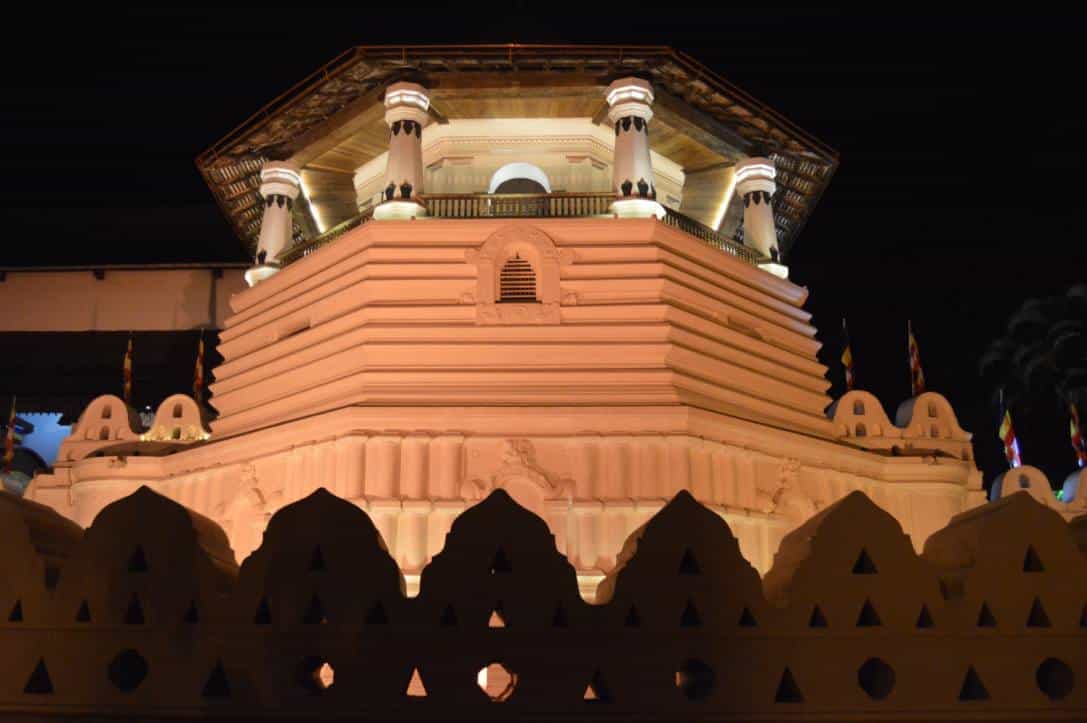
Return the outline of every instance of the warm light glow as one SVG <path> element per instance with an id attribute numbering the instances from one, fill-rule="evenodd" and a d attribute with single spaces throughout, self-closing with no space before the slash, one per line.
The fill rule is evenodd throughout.
<path id="1" fill-rule="evenodd" d="M 631 100 L 643 102 L 650 105 L 653 101 L 654 97 L 651 91 L 645 88 L 635 85 L 629 85 L 616 88 L 609 92 L 606 98 L 609 106 L 614 106 L 616 103 Z"/>
<path id="2" fill-rule="evenodd" d="M 376 220 L 408 220 L 425 215 L 425 209 L 417 203 L 410 201 L 387 201 L 379 205 L 374 209 L 373 218 Z"/>
<path id="3" fill-rule="evenodd" d="M 737 181 L 737 173 L 733 172 L 730 176 L 718 207 L 715 212 L 713 222 L 710 227 L 715 230 L 719 230 L 725 214 L 726 214 L 734 192 Z"/>
<path id="4" fill-rule="evenodd" d="M 655 217 L 661 220 L 665 215 L 665 209 L 658 202 L 647 199 L 621 199 L 613 202 L 611 209 L 620 218 L 644 218 Z"/>
<path id="5" fill-rule="evenodd" d="M 774 166 L 770 164 L 757 163 L 739 167 L 735 173 L 735 182 L 738 184 L 752 178 L 756 178 L 772 180 L 776 177 L 776 170 Z"/>
<path id="6" fill-rule="evenodd" d="M 322 217 L 318 206 L 313 202 L 306 186 L 303 178 L 299 177 L 299 185 L 302 196 L 306 199 L 319 234 L 324 232 L 327 227 Z"/>
<path id="7" fill-rule="evenodd" d="M 399 104 L 413 105 L 425 111 L 429 108 L 429 98 L 421 92 L 408 89 L 400 89 L 386 93 L 385 106 L 388 107 Z"/>

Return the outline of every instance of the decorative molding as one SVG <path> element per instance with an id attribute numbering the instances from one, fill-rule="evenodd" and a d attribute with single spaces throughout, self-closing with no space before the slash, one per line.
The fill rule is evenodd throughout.
<path id="1" fill-rule="evenodd" d="M 503 227 L 491 235 L 479 248 L 466 251 L 466 260 L 477 267 L 477 287 L 475 298 L 477 309 L 476 323 L 482 325 L 517 324 L 557 324 L 561 321 L 560 307 L 561 291 L 560 268 L 574 263 L 573 251 L 558 248 L 549 236 L 530 223 L 519 222 Z M 498 272 L 505 260 L 516 253 L 530 262 L 536 275 L 538 301 L 534 303 L 500 303 L 498 299 Z"/>

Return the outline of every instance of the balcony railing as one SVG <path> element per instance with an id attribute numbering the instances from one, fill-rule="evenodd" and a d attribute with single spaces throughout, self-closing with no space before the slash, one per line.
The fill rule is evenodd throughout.
<path id="1" fill-rule="evenodd" d="M 426 208 L 428 218 L 552 218 L 611 217 L 610 205 L 616 198 L 611 192 L 597 193 L 497 194 L 426 194 L 419 198 Z M 768 261 L 760 253 L 677 211 L 667 208 L 663 223 L 684 231 L 716 249 L 754 265 Z M 295 244 L 281 258 L 281 265 L 285 266 L 311 253 L 349 231 L 371 220 L 373 212 L 372 208 L 327 230 L 316 238 Z"/>

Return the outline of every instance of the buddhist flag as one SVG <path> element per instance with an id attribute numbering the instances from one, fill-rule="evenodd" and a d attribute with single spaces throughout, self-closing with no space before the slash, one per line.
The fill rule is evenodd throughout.
<path id="1" fill-rule="evenodd" d="M 16 409 L 15 398 L 13 396 L 6 430 L 3 460 L 3 469 L 5 473 L 10 472 L 11 465 L 14 459 Z M 0 490 L 4 486 L 0 484 Z"/>
<path id="2" fill-rule="evenodd" d="M 912 331 L 912 323 L 908 321 L 907 329 L 908 335 L 908 353 L 911 381 L 911 396 L 916 397 L 925 391 L 925 380 L 920 360 L 919 351 L 916 339 Z"/>
<path id="3" fill-rule="evenodd" d="M 132 380 L 132 368 L 133 340 L 131 335 L 130 335 L 123 361 L 123 396 L 126 404 L 131 404 Z"/>
<path id="4" fill-rule="evenodd" d="M 204 385 L 204 345 L 203 336 L 202 332 L 199 339 L 193 379 L 193 396 L 199 406 L 202 402 Z"/>
<path id="5" fill-rule="evenodd" d="M 854 389 L 854 377 L 853 358 L 846 320 L 843 318 L 842 322 L 843 344 L 843 350 L 840 359 L 843 367 L 846 391 L 850 391 Z"/>
<path id="6" fill-rule="evenodd" d="M 1078 467 L 1082 468 L 1087 467 L 1087 443 L 1083 435 L 1077 408 L 1074 403 L 1070 403 L 1070 432 L 1071 442 L 1076 455 Z"/>
<path id="7" fill-rule="evenodd" d="M 1015 434 L 1010 411 L 1004 404 L 1003 397 L 1003 392 L 1001 392 L 1001 410 L 1003 414 L 998 434 L 1003 444 L 1004 452 L 1010 468 L 1015 468 L 1021 466 L 1021 460 L 1019 446 L 1017 438 Z"/>

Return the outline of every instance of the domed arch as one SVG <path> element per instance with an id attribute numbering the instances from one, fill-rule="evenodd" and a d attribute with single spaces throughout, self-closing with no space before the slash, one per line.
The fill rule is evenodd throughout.
<path id="1" fill-rule="evenodd" d="M 549 179 L 546 173 L 536 165 L 524 162 L 511 162 L 497 169 L 491 178 L 488 187 L 488 193 L 492 194 L 501 192 L 500 187 L 504 186 L 511 187 L 511 182 L 522 181 L 529 182 L 523 185 L 527 190 L 516 190 L 504 191 L 516 193 L 522 192 L 529 193 L 537 192 L 544 193 L 551 193 L 552 191 Z M 540 190 L 529 190 L 533 185 L 538 186 Z"/>

